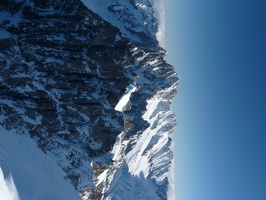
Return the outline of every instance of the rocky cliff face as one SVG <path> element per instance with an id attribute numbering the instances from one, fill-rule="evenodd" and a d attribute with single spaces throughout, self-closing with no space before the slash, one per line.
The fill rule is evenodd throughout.
<path id="1" fill-rule="evenodd" d="M 55 161 L 66 173 L 66 180 L 72 184 L 84 199 L 152 199 L 167 199 L 167 187 L 168 183 L 167 174 L 172 159 L 171 142 L 171 135 L 175 126 L 175 117 L 171 111 L 170 102 L 175 93 L 178 79 L 172 66 L 166 63 L 165 58 L 166 52 L 159 46 L 154 34 L 157 28 L 154 23 L 143 21 L 144 17 L 132 22 L 133 27 L 142 21 L 140 32 L 129 26 L 122 26 L 120 21 L 128 23 L 133 15 L 139 13 L 140 3 L 133 1 L 123 1 L 132 6 L 138 11 L 126 10 L 121 2 L 109 3 L 102 13 L 96 13 L 97 1 L 92 1 L 93 6 L 85 5 L 79 0 L 49 0 L 45 1 L 37 0 L 3 0 L 0 4 L 0 66 L 0 127 L 18 135 L 30 135 L 31 139 L 36 142 L 41 150 Z M 151 5 L 148 11 L 141 10 L 143 16 L 150 16 L 152 21 L 156 21 L 155 15 L 152 15 L 152 2 L 146 1 Z M 109 20 L 105 17 L 113 14 L 117 17 Z"/>

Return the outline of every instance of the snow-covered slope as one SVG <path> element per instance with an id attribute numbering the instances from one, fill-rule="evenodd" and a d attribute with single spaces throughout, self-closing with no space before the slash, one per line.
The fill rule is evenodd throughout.
<path id="1" fill-rule="evenodd" d="M 36 199 L 43 200 L 54 200 L 58 199 L 73 200 L 77 200 L 81 198 L 76 192 L 73 186 L 65 180 L 66 174 L 56 163 L 56 162 L 44 153 L 40 149 L 27 135 L 18 135 L 0 128 L 0 200 L 32 200 Z"/>
<path id="2" fill-rule="evenodd" d="M 0 2 L 0 36 L 0 166 L 4 174 L 0 184 L 9 183 L 4 192 L 11 195 L 9 188 L 16 188 L 21 199 L 76 199 L 167 199 L 169 182 L 168 173 L 173 158 L 171 137 L 175 126 L 175 116 L 171 111 L 171 100 L 176 92 L 178 79 L 173 67 L 165 61 L 166 51 L 160 47 L 156 37 L 159 25 L 156 1 L 146 0 L 101 1 L 59 0 L 6 0 Z M 8 174 L 12 174 L 14 185 L 9 181 Z M 25 183 L 30 186 L 25 188 Z"/>

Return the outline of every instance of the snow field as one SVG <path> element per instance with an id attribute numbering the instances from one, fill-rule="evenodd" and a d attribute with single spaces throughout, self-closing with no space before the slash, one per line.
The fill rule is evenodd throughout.
<path id="1" fill-rule="evenodd" d="M 52 159 L 42 152 L 34 141 L 28 135 L 18 135 L 12 132 L 12 133 L 0 128 L 0 189 L 0 199 L 3 200 L 38 200 L 79 200 L 81 199 L 74 187 L 64 178 L 66 175 L 58 165 Z"/>

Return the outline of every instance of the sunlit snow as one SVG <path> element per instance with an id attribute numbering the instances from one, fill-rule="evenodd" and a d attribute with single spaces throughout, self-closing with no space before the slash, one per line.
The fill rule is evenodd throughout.
<path id="1" fill-rule="evenodd" d="M 118 103 L 115 108 L 115 110 L 122 112 L 125 110 L 126 106 L 129 101 L 131 93 L 135 91 L 136 89 L 137 88 L 133 85 L 132 85 L 128 86 L 128 87 L 125 93 L 122 97 Z"/>
<path id="2" fill-rule="evenodd" d="M 20 198 L 12 177 L 11 172 L 5 179 L 2 169 L 0 165 L 0 196 L 1 200 L 20 200 Z"/>

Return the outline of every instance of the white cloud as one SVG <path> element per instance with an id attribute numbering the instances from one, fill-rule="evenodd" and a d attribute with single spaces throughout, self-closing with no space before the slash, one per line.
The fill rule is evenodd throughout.
<path id="1" fill-rule="evenodd" d="M 169 182 L 167 194 L 168 200 L 175 200 L 175 191 L 174 186 L 175 188 L 174 181 L 175 174 L 174 169 L 174 159 L 173 157 L 172 162 L 169 169 L 168 176 L 168 180 Z M 172 139 L 172 143 L 170 147 L 173 152 L 174 147 L 174 143 Z"/>
<path id="2" fill-rule="evenodd" d="M 166 24 L 165 13 L 164 0 L 154 0 L 155 11 L 156 17 L 159 21 L 159 29 L 156 35 L 157 39 L 159 41 L 160 47 L 161 45 L 164 49 L 166 46 Z"/>

